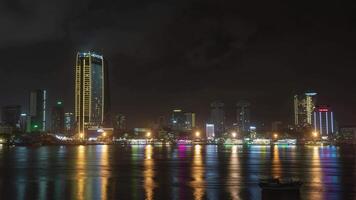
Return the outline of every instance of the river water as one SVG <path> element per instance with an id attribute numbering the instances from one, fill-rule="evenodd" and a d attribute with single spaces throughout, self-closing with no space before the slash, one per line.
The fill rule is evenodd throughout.
<path id="1" fill-rule="evenodd" d="M 94 145 L 92 146 L 53 146 L 31 147 L 12 147 L 0 146 L 0 199 L 39 199 L 80 199 L 179 199 L 267 199 L 258 186 L 258 180 L 262 177 L 290 177 L 298 178 L 304 182 L 298 197 L 290 194 L 290 199 L 308 199 L 312 200 L 331 199 L 356 199 L 356 147 L 338 147 L 330 146 L 326 147 L 302 146 L 221 146 L 209 145 L 153 146 L 149 145 L 145 146 Z"/>

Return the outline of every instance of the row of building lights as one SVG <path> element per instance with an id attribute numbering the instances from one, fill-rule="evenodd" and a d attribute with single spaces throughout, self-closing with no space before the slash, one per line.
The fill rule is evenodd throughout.
<path id="1" fill-rule="evenodd" d="M 195 133 L 195 137 L 198 138 L 202 137 L 201 136 L 201 132 L 200 131 L 196 131 Z M 149 130 L 146 134 L 147 139 L 148 138 L 151 138 L 152 134 Z M 237 137 L 237 133 L 236 132 L 232 132 L 231 135 L 234 139 L 235 138 Z"/>
<path id="2" fill-rule="evenodd" d="M 198 138 L 202 137 L 201 136 L 201 132 L 200 131 L 196 131 L 195 133 L 195 137 Z M 152 137 L 152 132 L 148 131 L 146 134 L 147 139 Z M 313 133 L 312 131 L 312 136 L 315 138 L 317 138 L 319 134 L 317 133 L 319 132 L 314 131 Z M 237 137 L 237 133 L 235 132 L 231 132 L 231 137 L 235 139 Z M 80 139 L 84 139 L 84 133 L 80 133 L 79 135 Z M 276 133 L 274 133 L 273 136 L 274 139 L 278 139 L 278 134 Z M 104 132 L 102 133 L 102 137 L 106 137 L 108 133 Z"/>

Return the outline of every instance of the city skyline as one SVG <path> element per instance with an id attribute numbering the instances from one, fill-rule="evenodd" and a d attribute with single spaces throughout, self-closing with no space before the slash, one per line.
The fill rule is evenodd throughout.
<path id="1" fill-rule="evenodd" d="M 325 1 L 167 0 L 99 0 L 51 0 L 5 0 L 0 2 L 0 172 L 0 199 L 76 199 L 81 200 L 142 199 L 247 200 L 356 199 L 356 20 L 356 1 Z"/>
<path id="2" fill-rule="evenodd" d="M 274 4 L 262 3 L 265 9 L 251 9 L 254 5 L 248 2 L 241 4 L 231 2 L 221 3 L 209 1 L 198 1 L 194 3 L 188 1 L 147 3 L 138 8 L 134 3 L 115 3 L 104 1 L 99 7 L 89 2 L 81 3 L 80 9 L 73 13 L 72 5 L 66 2 L 60 5 L 47 5 L 37 9 L 29 8 L 20 2 L 17 6 L 5 6 L 2 14 L 13 24 L 23 24 L 25 17 L 20 13 L 21 8 L 28 10 L 28 24 L 36 25 L 40 21 L 43 27 L 35 30 L 34 26 L 20 26 L 9 29 L 20 34 L 17 38 L 10 34 L 2 34 L 1 41 L 0 56 L 3 62 L 0 78 L 0 90 L 4 95 L 0 100 L 0 105 L 20 105 L 28 111 L 27 98 L 28 91 L 41 87 L 48 91 L 49 105 L 53 105 L 58 98 L 66 102 L 65 112 L 74 112 L 73 95 L 74 80 L 72 76 L 75 63 L 74 55 L 78 51 L 96 50 L 105 55 L 110 66 L 112 99 L 112 113 L 123 113 L 128 117 L 127 122 L 129 127 L 144 126 L 163 114 L 168 115 L 169 111 L 177 107 L 196 112 L 199 125 L 210 117 L 209 104 L 218 99 L 224 102 L 230 108 L 226 109 L 227 118 L 231 118 L 235 115 L 233 105 L 240 99 L 248 99 L 251 103 L 252 121 L 265 121 L 284 120 L 291 123 L 293 119 L 292 96 L 309 90 L 318 91 L 320 103 L 331 105 L 340 122 L 344 124 L 354 124 L 356 117 L 354 77 L 356 61 L 353 55 L 356 42 L 353 36 L 352 6 L 335 6 L 325 2 L 322 10 L 317 3 Z M 42 16 L 51 8 L 57 10 L 44 22 L 37 16 Z M 92 28 L 92 24 L 101 24 L 96 33 Z M 116 12 L 117 7 L 130 11 L 124 13 Z M 337 13 L 332 19 L 323 12 Z M 136 17 L 135 12 L 143 13 L 141 17 Z M 224 22 L 219 26 L 214 26 L 220 20 Z M 197 12 L 197 7 L 204 8 L 201 12 Z M 109 13 L 99 17 L 97 13 Z M 199 44 L 199 39 L 201 35 L 205 36 Z M 273 12 L 274 16 L 269 16 L 267 12 Z M 200 22 L 205 20 L 210 22 L 206 24 Z M 3 13 L 12 13 L 13 17 Z M 155 17 L 147 17 L 152 15 L 152 9 Z M 193 24 L 201 24 L 198 28 Z M 222 37 L 231 39 L 224 41 Z M 328 27 L 334 27 L 331 32 Z M 52 21 L 55 17 L 59 21 Z"/>
<path id="3" fill-rule="evenodd" d="M 307 92 L 293 95 L 293 107 L 294 107 L 292 112 L 294 123 L 289 120 L 281 119 L 267 119 L 259 120 L 255 119 L 251 121 L 251 112 L 250 108 L 251 106 L 250 102 L 245 100 L 241 100 L 236 104 L 237 108 L 237 112 L 235 118 L 230 115 L 235 111 L 229 105 L 227 109 L 227 113 L 230 113 L 227 118 L 225 115 L 224 103 L 221 101 L 214 101 L 210 103 L 210 115 L 206 118 L 198 118 L 196 121 L 195 112 L 182 112 L 182 110 L 178 109 L 173 110 L 173 113 L 177 112 L 181 113 L 183 117 L 181 123 L 183 123 L 180 128 L 174 128 L 174 116 L 171 120 L 170 125 L 174 130 L 184 130 L 182 129 L 191 130 L 196 127 L 203 130 L 207 124 L 215 124 L 215 129 L 220 129 L 214 131 L 216 135 L 217 134 L 224 132 L 229 129 L 233 128 L 235 129 L 237 125 L 237 130 L 246 132 L 249 131 L 249 125 L 257 126 L 265 130 L 270 130 L 272 127 L 273 120 L 279 120 L 283 122 L 284 126 L 290 125 L 294 125 L 297 127 L 302 127 L 305 125 L 311 126 L 315 126 L 315 119 L 313 122 L 313 114 L 315 106 L 318 106 L 315 100 L 318 94 L 310 90 Z M 109 77 L 107 65 L 103 58 L 103 56 L 93 52 L 88 51 L 87 53 L 79 52 L 77 53 L 75 77 L 81 77 L 82 66 L 86 65 L 83 59 L 87 58 L 88 60 L 85 62 L 95 62 L 95 59 L 101 59 L 100 63 L 100 69 L 98 68 L 102 75 L 97 75 L 98 79 L 94 79 L 88 82 L 96 82 L 100 83 L 100 97 L 108 96 L 111 92 L 108 87 L 108 82 Z M 45 111 L 41 112 L 45 115 L 43 118 L 43 123 L 46 128 L 40 128 L 44 131 L 52 130 L 53 122 L 53 112 L 50 113 L 47 107 L 51 106 L 54 107 L 60 103 L 57 101 L 53 104 L 48 105 L 48 101 L 47 90 L 43 90 L 44 96 L 43 98 Z M 96 128 L 105 127 L 104 120 L 110 111 L 110 115 L 114 112 L 107 109 L 110 107 L 107 102 L 112 102 L 108 97 L 105 102 L 99 102 L 101 106 L 100 111 L 97 115 L 101 118 L 100 122 L 92 123 L 90 126 L 88 120 L 86 128 L 93 127 L 91 128 L 98 127 Z M 142 123 L 137 126 L 126 126 L 130 129 L 137 127 L 151 127 L 155 121 L 154 117 L 149 119 L 146 119 L 146 123 Z M 240 121 L 241 114 L 241 107 L 248 107 L 248 113 L 242 114 L 247 116 L 246 125 L 242 125 Z M 192 119 L 195 122 L 191 129 L 182 127 L 188 125 L 184 123 L 193 123 L 183 120 L 183 118 L 190 114 L 194 115 Z M 214 119 L 212 118 L 217 118 L 213 115 L 215 104 L 219 104 L 222 110 L 222 114 L 219 114 L 221 119 Z M 82 130 L 78 132 L 85 132 L 84 127 L 80 128 L 80 121 L 77 120 L 75 121 L 77 129 Z M 77 88 L 81 88 L 80 84 L 81 85 L 86 85 L 86 83 L 81 83 L 80 78 L 77 78 L 76 81 Z M 302 113 L 297 113 L 298 106 L 305 106 L 306 111 L 301 111 Z M 31 110 L 27 111 L 22 109 L 20 112 L 31 116 Z M 169 116 L 169 110 L 160 113 L 160 116 Z M 33 101 L 32 93 L 43 91 L 41 90 L 31 90 L 31 101 Z M 113 121 L 110 119 L 109 125 L 105 125 L 108 127 L 112 126 Z M 81 99 L 80 95 L 80 91 L 74 93 L 75 95 L 79 95 L 78 99 Z M 89 67 L 87 71 L 95 74 L 95 72 L 90 72 L 92 67 Z M 304 114 L 306 119 L 301 119 L 300 115 L 303 115 Z M 219 120 L 222 122 L 212 122 L 215 120 Z M 340 122 L 344 126 L 349 124 Z M 298 122 L 298 117 L 300 122 L 302 121 L 301 126 Z M 88 64 L 87 67 L 95 64 Z M 12 105 L 5 105 L 4 108 Z M 19 105 L 19 107 L 27 107 L 25 106 Z M 62 118 L 64 118 L 64 109 Z M 252 113 L 257 115 L 261 113 Z M 64 121 L 63 123 L 63 132 L 64 130 Z M 101 79 L 99 77 L 107 77 Z M 70 112 L 74 111 L 66 109 Z M 222 124 L 220 128 L 218 124 Z M 312 101 L 311 97 L 315 98 Z M 76 101 L 75 105 L 79 103 Z M 31 109 L 31 104 L 31 102 L 29 105 Z M 30 127 L 33 129 L 32 124 Z M 94 57 L 91 59 L 88 57 Z M 335 123 L 339 123 L 336 120 Z M 61 105 L 63 103 L 60 101 Z M 204 108 L 207 110 L 209 108 Z M 197 120 L 198 122 L 195 126 Z M 64 107 L 63 105 L 60 106 Z"/>
<path id="4" fill-rule="evenodd" d="M 215 129 L 221 129 L 219 130 L 215 130 L 215 133 L 224 132 L 228 129 L 234 128 L 240 132 L 245 132 L 249 131 L 250 125 L 256 126 L 257 124 L 262 126 L 258 127 L 267 130 L 274 129 L 272 124 L 276 121 L 267 120 L 265 119 L 261 121 L 256 120 L 252 121 L 250 119 L 251 117 L 250 102 L 245 100 L 241 100 L 236 104 L 237 108 L 236 112 L 236 119 L 230 116 L 232 112 L 229 106 L 227 112 L 230 113 L 229 117 L 225 117 L 224 103 L 221 101 L 214 101 L 210 103 L 211 111 L 210 115 L 207 119 L 205 118 L 199 118 L 199 120 L 196 120 L 195 113 L 189 112 L 184 112 L 180 109 L 173 109 L 173 115 L 169 124 L 174 130 L 184 130 L 182 129 L 191 130 L 196 127 L 203 130 L 206 124 L 215 124 Z M 80 84 L 81 86 L 90 85 L 89 82 L 99 82 L 102 87 L 100 90 L 100 97 L 109 96 L 109 87 L 104 88 L 105 85 L 109 86 L 107 82 L 109 78 L 107 65 L 103 66 L 106 61 L 104 61 L 103 56 L 89 51 L 88 53 L 78 52 L 77 56 L 75 77 L 77 77 L 76 82 L 76 88 L 81 88 Z M 308 91 L 304 93 L 294 95 L 293 100 L 294 108 L 293 113 L 293 117 L 294 123 L 287 120 L 279 119 L 285 127 L 289 125 L 291 126 L 295 125 L 297 127 L 301 128 L 305 126 L 314 126 L 315 120 L 312 119 L 315 106 L 320 106 L 316 104 L 316 99 L 317 93 Z M 85 64 L 84 60 L 85 58 L 89 59 L 85 62 L 96 62 L 92 59 L 101 59 L 100 63 L 100 69 L 101 75 L 97 75 L 98 79 L 92 80 L 87 83 L 81 83 L 80 78 L 82 76 L 86 76 L 81 74 L 84 69 L 83 67 Z M 115 123 L 112 118 L 108 124 L 104 124 L 104 117 L 116 117 L 111 115 L 113 111 L 108 110 L 108 102 L 112 102 L 108 97 L 105 103 L 100 103 L 101 107 L 101 112 L 97 115 L 101 115 L 101 119 L 99 123 L 89 125 L 89 121 L 86 128 L 93 127 L 91 128 L 98 127 L 96 128 L 104 127 L 108 127 L 113 126 L 113 123 Z M 53 119 L 53 112 L 48 112 L 48 108 L 46 108 L 45 112 L 42 112 L 46 115 L 43 118 L 45 126 L 47 126 L 44 131 L 48 131 L 53 129 Z M 182 113 L 181 121 L 177 124 L 182 123 L 179 128 L 175 127 L 175 123 L 178 121 L 174 119 L 174 113 Z M 218 107 L 221 107 L 222 112 L 221 116 L 214 116 L 214 109 L 218 103 Z M 49 107 L 48 102 L 47 90 L 43 90 L 45 94 L 44 99 L 44 107 Z M 147 120 L 146 127 L 150 127 L 157 121 L 151 118 Z M 28 111 L 21 109 L 20 110 L 21 115 L 27 115 L 31 116 L 31 110 Z M 50 105 L 53 107 L 58 106 L 58 103 L 60 103 L 63 109 L 62 101 L 56 101 L 54 105 Z M 80 127 L 80 121 L 76 120 L 74 121 L 76 128 Z M 169 116 L 168 111 L 165 111 L 165 113 L 161 113 L 160 117 Z M 75 96 L 79 95 L 77 99 L 81 99 L 80 95 L 81 91 L 76 91 Z M 190 120 L 194 121 L 189 122 L 184 119 L 188 116 L 192 115 Z M 93 63 L 85 66 L 87 66 L 90 73 Z M 32 100 L 32 93 L 37 92 L 42 90 L 32 90 L 31 93 L 31 102 Z M 3 110 L 7 107 L 15 106 L 13 105 L 7 105 L 3 106 Z M 84 132 L 84 128 L 79 128 L 80 132 Z M 241 124 L 241 119 L 244 119 L 245 124 Z M 188 125 L 192 128 L 182 128 Z M 122 113 L 114 113 L 114 115 L 118 114 L 122 115 Z M 197 121 L 201 122 L 197 125 L 195 125 Z M 126 127 L 131 129 L 135 127 L 133 126 L 131 127 Z M 142 124 L 136 127 L 143 127 Z M 77 101 L 74 105 L 79 105 Z M 110 116 L 107 116 L 109 111 L 110 112 Z M 21 108 L 21 105 L 15 105 Z M 62 118 L 64 118 L 64 109 Z M 213 119 L 218 117 L 222 119 Z M 63 123 L 63 132 L 64 130 L 64 121 Z M 102 78 L 101 80 L 100 77 L 105 77 L 107 78 Z M 248 109 L 244 112 L 243 109 Z M 193 126 L 189 125 L 191 122 Z M 341 123 L 344 127 L 346 125 Z M 215 120 L 221 121 L 220 123 Z M 339 123 L 336 120 L 335 123 Z M 86 112 L 90 113 L 89 110 Z M 95 57 L 91 59 L 90 57 Z M 20 118 L 20 114 L 18 117 Z M 72 111 L 68 112 L 71 113 Z M 300 121 L 301 123 L 297 122 Z"/>

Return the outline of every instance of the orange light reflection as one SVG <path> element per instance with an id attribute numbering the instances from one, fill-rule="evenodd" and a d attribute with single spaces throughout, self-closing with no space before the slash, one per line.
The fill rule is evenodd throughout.
<path id="1" fill-rule="evenodd" d="M 153 200 L 154 198 L 154 189 L 156 185 L 154 178 L 155 174 L 154 169 L 153 149 L 152 145 L 148 145 L 145 147 L 145 151 L 144 170 L 144 174 L 143 172 L 144 180 L 144 188 L 146 196 L 145 200 Z"/>
<path id="2" fill-rule="evenodd" d="M 230 158 L 229 169 L 229 174 L 227 182 L 228 184 L 228 189 L 232 200 L 240 200 L 239 193 L 240 188 L 239 183 L 241 179 L 240 172 L 239 174 L 240 168 L 240 166 L 238 158 L 238 148 L 235 144 L 233 147 L 232 145 L 232 150 Z"/>
<path id="3" fill-rule="evenodd" d="M 281 169 L 282 168 L 280 159 L 279 154 L 279 149 L 277 145 L 274 145 L 273 150 L 272 168 L 272 177 L 281 177 L 282 174 Z"/>
<path id="4" fill-rule="evenodd" d="M 77 170 L 76 169 L 77 173 L 76 180 L 77 178 L 77 184 L 76 199 L 80 200 L 84 200 L 85 198 L 85 185 L 86 167 L 85 148 L 84 146 L 80 145 L 77 149 L 77 164 L 76 162 Z"/>
<path id="5" fill-rule="evenodd" d="M 108 155 L 109 157 L 108 149 L 108 145 L 104 145 L 102 146 L 101 147 L 101 157 L 100 161 L 101 169 L 100 173 L 101 175 L 101 198 L 102 200 L 106 200 L 108 199 L 107 196 L 108 178 L 109 174 L 109 162 Z"/>
<path id="6" fill-rule="evenodd" d="M 205 172 L 201 149 L 202 147 L 199 145 L 195 145 L 194 148 L 193 162 L 192 169 L 192 176 L 193 180 L 191 183 L 191 185 L 194 191 L 193 190 L 193 195 L 195 200 L 199 200 L 203 199 L 204 194 L 205 190 L 204 189 L 205 185 L 204 176 L 204 172 Z"/>
<path id="7" fill-rule="evenodd" d="M 311 181 L 311 187 L 313 190 L 313 191 L 310 196 L 310 199 L 315 200 L 320 200 L 324 199 L 323 189 L 322 180 L 322 173 L 320 157 L 319 151 L 319 147 L 314 146 L 313 149 L 311 164 L 310 168 L 311 170 L 310 183 Z"/>

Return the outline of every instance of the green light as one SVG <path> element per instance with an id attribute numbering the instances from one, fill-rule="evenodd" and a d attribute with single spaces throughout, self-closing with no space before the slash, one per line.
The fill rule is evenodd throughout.
<path id="1" fill-rule="evenodd" d="M 62 105 L 62 103 L 63 102 L 59 101 L 58 100 L 57 105 Z"/>
<path id="2" fill-rule="evenodd" d="M 38 128 L 38 125 L 34 125 L 34 128 Z"/>

